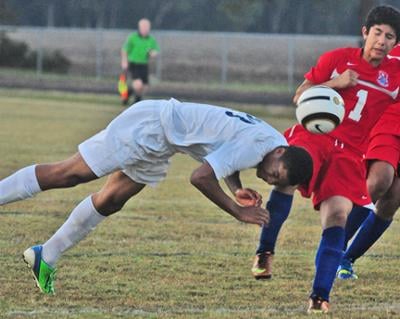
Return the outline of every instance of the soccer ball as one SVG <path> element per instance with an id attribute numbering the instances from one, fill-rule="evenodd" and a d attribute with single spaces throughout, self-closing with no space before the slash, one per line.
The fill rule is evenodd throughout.
<path id="1" fill-rule="evenodd" d="M 342 96 L 333 89 L 326 86 L 318 85 L 319 86 L 314 86 L 304 91 L 300 96 L 297 102 L 296 116 L 298 121 L 304 128 L 313 133 L 320 134 L 328 133 L 334 130 L 342 121 L 345 113 L 344 102 Z"/>

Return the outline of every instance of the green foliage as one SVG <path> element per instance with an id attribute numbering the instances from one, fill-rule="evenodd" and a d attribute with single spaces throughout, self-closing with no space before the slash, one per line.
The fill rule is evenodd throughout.
<path id="1" fill-rule="evenodd" d="M 254 0 L 224 0 L 219 3 L 218 7 L 218 11 L 221 15 L 225 15 L 232 23 L 235 28 L 236 29 L 232 31 L 238 31 L 245 30 L 254 25 L 254 21 L 259 20 L 263 13 L 263 9 L 264 5 L 262 1 Z"/>
<path id="2" fill-rule="evenodd" d="M 12 40 L 8 38 L 5 32 L 0 32 L 0 65 L 3 66 L 15 67 L 19 67 L 23 66 L 26 60 L 29 53 L 28 47 L 25 43 Z"/>
<path id="3" fill-rule="evenodd" d="M 15 22 L 15 12 L 8 7 L 5 0 L 0 0 L 0 25 L 11 24 L 9 23 Z"/>
<path id="4" fill-rule="evenodd" d="M 0 66 L 9 67 L 14 67 L 32 69 L 36 68 L 37 58 L 37 51 L 31 51 L 26 43 L 13 40 L 8 37 L 5 32 L 0 32 Z M 67 57 L 57 50 L 52 52 L 44 51 L 42 59 L 42 70 L 48 72 L 63 73 L 67 73 L 71 63 Z"/>
<path id="5" fill-rule="evenodd" d="M 64 1 L 44 0 L 27 1 L 23 0 L 7 0 L 5 7 L 9 12 L 13 12 L 15 23 L 23 25 L 73 27 L 136 28 L 137 21 L 142 17 L 146 17 L 153 21 L 154 28 L 160 30 L 236 31 L 247 32 L 282 33 L 337 34 L 345 34 L 358 35 L 360 31 L 360 23 L 370 8 L 376 5 L 384 3 L 399 7 L 399 0 L 356 0 L 352 1 L 344 0 L 327 1 L 323 0 L 180 0 L 77 0 Z"/>

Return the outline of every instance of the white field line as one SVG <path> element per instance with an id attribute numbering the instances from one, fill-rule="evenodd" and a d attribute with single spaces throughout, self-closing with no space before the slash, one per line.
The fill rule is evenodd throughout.
<path id="1" fill-rule="evenodd" d="M 140 315 L 153 315 L 151 316 L 166 314 L 176 315 L 189 314 L 244 314 L 258 313 L 267 314 L 306 314 L 306 308 L 305 307 L 289 308 L 221 308 L 184 308 L 166 309 L 150 310 L 126 308 L 117 307 L 111 310 L 104 310 L 96 308 L 84 307 L 80 307 L 79 309 L 61 308 L 46 308 L 34 310 L 13 310 L 5 313 L 6 317 L 23 316 L 33 316 L 50 314 L 59 315 L 67 315 L 92 314 L 94 315 L 99 314 L 125 316 Z M 361 311 L 365 312 L 372 311 L 378 311 L 382 313 L 386 313 L 390 311 L 400 312 L 400 304 L 378 303 L 371 303 L 357 306 L 345 307 L 340 306 L 340 311 L 353 312 L 357 312 Z M 334 315 L 335 309 L 333 305 L 332 312 Z"/>

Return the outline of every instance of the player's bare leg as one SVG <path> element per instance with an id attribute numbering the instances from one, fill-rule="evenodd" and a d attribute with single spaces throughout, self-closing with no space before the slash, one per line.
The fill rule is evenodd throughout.
<path id="1" fill-rule="evenodd" d="M 147 87 L 147 85 L 145 85 L 141 79 L 136 79 L 132 81 L 132 84 L 135 96 L 135 103 L 141 101 Z"/>
<path id="2" fill-rule="evenodd" d="M 397 210 L 400 206 L 400 178 L 396 177 L 393 182 L 390 188 L 386 193 L 376 204 L 376 215 L 380 217 L 381 219 L 386 220 L 392 220 Z"/>
<path id="3" fill-rule="evenodd" d="M 342 250 L 345 236 L 344 229 L 346 222 L 347 214 L 352 210 L 352 202 L 347 198 L 340 196 L 334 196 L 321 203 L 320 212 L 321 223 L 323 231 L 322 236 L 315 260 L 316 270 L 313 285 L 313 290 L 310 299 L 308 312 L 328 312 L 329 308 L 329 295 L 335 278 L 336 272 L 341 260 L 343 254 Z"/>
<path id="4" fill-rule="evenodd" d="M 101 215 L 108 216 L 121 210 L 125 203 L 133 196 L 140 192 L 145 186 L 145 184 L 138 183 L 134 181 L 122 172 L 120 171 L 114 173 L 110 175 L 106 183 L 102 189 L 98 192 L 92 195 L 93 204 L 96 209 Z"/>
<path id="5" fill-rule="evenodd" d="M 29 166 L 22 169 L 0 181 L 0 205 L 6 204 L 12 202 L 25 199 L 33 196 L 38 192 L 55 188 L 63 188 L 70 187 L 96 179 L 97 177 L 87 165 L 80 154 L 76 153 L 75 155 L 63 161 L 47 164 L 41 164 Z"/>
<path id="6" fill-rule="evenodd" d="M 132 180 L 122 172 L 115 172 L 110 176 L 102 189 L 98 192 L 84 199 L 72 212 L 67 220 L 47 242 L 42 246 L 34 246 L 27 249 L 24 253 L 24 258 L 33 272 L 37 284 L 42 292 L 50 294 L 54 293 L 54 275 L 56 271 L 55 265 L 61 254 L 78 243 L 83 239 L 102 221 L 108 216 L 120 210 L 128 199 L 140 192 L 144 188 L 144 184 L 137 183 Z"/>
<path id="7" fill-rule="evenodd" d="M 36 174 L 40 187 L 43 191 L 56 188 L 63 188 L 72 187 L 82 183 L 85 183 L 98 178 L 92 171 L 78 152 L 71 157 L 63 161 L 47 164 L 40 164 L 36 166 Z"/>
<path id="8" fill-rule="evenodd" d="M 382 161 L 374 161 L 370 166 L 368 172 L 367 184 L 369 195 L 370 193 L 371 198 L 374 203 L 380 198 L 382 198 L 391 186 L 395 176 L 395 172 L 393 166 L 386 162 Z"/>
<path id="9" fill-rule="evenodd" d="M 351 209 L 353 205 L 351 201 L 347 198 L 342 196 L 334 196 L 326 200 L 321 203 L 320 212 L 321 225 L 323 230 L 325 230 L 331 227 L 344 227 L 346 222 L 347 216 Z"/>

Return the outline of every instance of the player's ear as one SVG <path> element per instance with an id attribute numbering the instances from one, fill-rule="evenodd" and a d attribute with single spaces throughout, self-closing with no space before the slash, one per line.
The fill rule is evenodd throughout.
<path id="1" fill-rule="evenodd" d="M 286 152 L 286 148 L 282 147 L 279 147 L 275 149 L 274 154 L 280 157 L 281 156 Z"/>
<path id="2" fill-rule="evenodd" d="M 368 35 L 368 31 L 366 26 L 363 26 L 361 30 L 362 34 L 364 40 L 366 40 L 366 39 Z"/>

